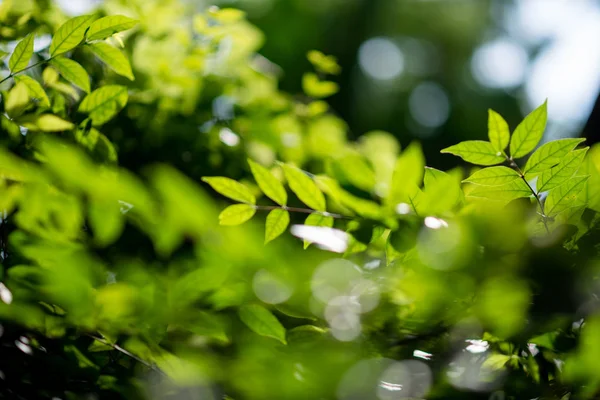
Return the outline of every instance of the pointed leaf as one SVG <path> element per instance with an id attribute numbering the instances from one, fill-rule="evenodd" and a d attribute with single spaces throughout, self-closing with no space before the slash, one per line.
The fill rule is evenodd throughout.
<path id="1" fill-rule="evenodd" d="M 521 178 L 499 186 L 476 186 L 472 191 L 467 194 L 467 196 L 472 197 L 485 198 L 491 200 L 503 202 L 509 202 L 518 198 L 525 198 L 530 197 L 532 193 L 528 186 Z"/>
<path id="2" fill-rule="evenodd" d="M 438 181 L 448 178 L 448 174 L 444 172 L 434 168 L 429 167 L 425 167 L 424 180 L 424 187 L 436 185 L 435 184 L 437 180 Z"/>
<path id="3" fill-rule="evenodd" d="M 48 97 L 41 84 L 34 79 L 29 76 L 25 75 L 19 75 L 14 77 L 16 82 L 21 82 L 26 85 L 30 96 L 32 98 L 39 100 L 41 106 L 49 108 L 50 106 L 50 102 Z"/>
<path id="4" fill-rule="evenodd" d="M 333 227 L 334 221 L 333 217 L 317 213 L 312 213 L 305 219 L 304 225 L 310 226 L 325 227 L 329 227 L 329 228 Z M 310 245 L 311 241 L 304 240 L 304 250 Z"/>
<path id="5" fill-rule="evenodd" d="M 555 215 L 577 204 L 578 195 L 584 188 L 584 183 L 588 180 L 589 176 L 576 176 L 578 177 L 573 177 L 561 185 L 550 191 L 545 201 L 544 208 L 546 215 L 550 216 Z"/>
<path id="6" fill-rule="evenodd" d="M 539 193 L 550 190 L 560 185 L 573 176 L 580 167 L 583 161 L 588 148 L 577 150 L 571 152 L 565 157 L 561 163 L 549 170 L 544 171 L 538 178 L 536 186 L 537 186 L 537 192 Z"/>
<path id="7" fill-rule="evenodd" d="M 251 170 L 251 171 L 259 187 L 263 193 L 276 203 L 282 206 L 285 206 L 287 202 L 287 193 L 284 187 L 281 183 L 268 169 L 257 163 L 249 159 L 248 160 Z"/>
<path id="8" fill-rule="evenodd" d="M 50 55 L 53 57 L 66 52 L 78 46 L 84 38 L 85 33 L 95 17 L 92 15 L 85 15 L 72 18 L 68 20 L 58 28 L 53 37 L 50 47 Z"/>
<path id="9" fill-rule="evenodd" d="M 290 222 L 290 216 L 288 211 L 280 209 L 273 209 L 268 215 L 266 221 L 265 244 L 266 244 L 280 236 L 287 228 Z"/>
<path id="10" fill-rule="evenodd" d="M 539 107 L 530 113 L 517 127 L 512 136 L 510 144 L 510 154 L 513 159 L 521 158 L 533 150 L 541 140 L 547 123 L 547 101 Z"/>
<path id="11" fill-rule="evenodd" d="M 448 153 L 456 155 L 473 164 L 488 166 L 498 164 L 505 161 L 505 157 L 503 156 L 501 151 L 496 150 L 490 142 L 474 140 L 472 141 L 465 141 L 442 150 L 441 153 Z"/>
<path id="12" fill-rule="evenodd" d="M 79 111 L 82 112 L 89 113 L 94 125 L 101 125 L 108 121 L 118 113 L 126 105 L 128 98 L 127 87 L 116 85 L 107 85 L 95 90 L 84 98 L 79 107 Z"/>
<path id="13" fill-rule="evenodd" d="M 15 74 L 14 73 L 22 70 L 27 67 L 31 58 L 33 54 L 34 34 L 28 34 L 17 44 L 9 60 L 9 66 L 11 73 Z"/>
<path id="14" fill-rule="evenodd" d="M 100 42 L 96 43 L 93 43 L 89 45 L 90 50 L 103 62 L 116 73 L 133 81 L 134 79 L 133 73 L 128 59 L 120 50 L 104 42 Z"/>
<path id="15" fill-rule="evenodd" d="M 321 81 L 316 74 L 312 73 L 306 73 L 303 77 L 302 84 L 304 92 L 309 96 L 318 99 L 329 97 L 338 92 L 339 86 L 335 82 L 329 81 Z"/>
<path id="16" fill-rule="evenodd" d="M 99 40 L 107 38 L 119 32 L 133 28 L 139 21 L 120 15 L 114 15 L 101 18 L 92 23 L 87 32 L 86 35 L 87 40 Z"/>
<path id="17" fill-rule="evenodd" d="M 5 104 L 5 110 L 9 116 L 14 118 L 22 113 L 29 104 L 29 91 L 26 85 L 21 82 L 17 82 L 13 87 L 8 93 L 6 97 Z"/>
<path id="18" fill-rule="evenodd" d="M 74 128 L 74 124 L 68 121 L 66 121 L 55 115 L 51 114 L 35 114 L 33 115 L 27 115 L 19 117 L 16 121 L 19 125 L 23 126 L 32 131 L 55 132 L 66 131 Z"/>
<path id="19" fill-rule="evenodd" d="M 284 344 L 286 344 L 286 331 L 282 324 L 278 320 L 270 311 L 262 306 L 254 304 L 250 304 L 241 306 L 238 311 L 238 315 L 243 323 L 254 332 L 262 336 L 274 338 Z"/>
<path id="20" fill-rule="evenodd" d="M 411 199 L 410 203 L 418 214 L 423 212 L 429 214 L 440 214 L 450 210 L 454 207 L 461 198 L 460 180 L 456 177 L 434 168 L 425 167 L 424 189 L 421 193 L 417 191 Z"/>
<path id="21" fill-rule="evenodd" d="M 478 171 L 473 174 L 463 182 L 486 186 L 498 186 L 506 184 L 520 178 L 520 175 L 513 169 L 503 166 L 497 166 L 493 167 L 485 168 Z"/>
<path id="22" fill-rule="evenodd" d="M 389 195 L 385 200 L 388 205 L 394 207 L 399 203 L 408 202 L 408 198 L 413 195 L 421 184 L 424 175 L 425 161 L 423 153 L 420 144 L 416 142 L 412 142 L 400 155 L 397 159 L 394 170 Z"/>
<path id="23" fill-rule="evenodd" d="M 531 156 L 528 160 L 523 170 L 524 175 L 531 176 L 549 169 L 559 163 L 562 159 L 565 156 L 579 144 L 586 140 L 583 138 L 577 138 L 573 139 L 560 139 L 548 142 L 538 148 Z"/>
<path id="24" fill-rule="evenodd" d="M 254 204 L 256 203 L 256 199 L 248 187 L 241 183 L 229 178 L 223 177 L 203 177 L 202 180 L 207 183 L 216 191 L 222 195 L 231 199 L 245 203 Z"/>
<path id="25" fill-rule="evenodd" d="M 301 170 L 291 165 L 283 164 L 282 165 L 286 178 L 291 189 L 302 202 L 311 208 L 320 211 L 325 211 L 326 207 L 325 197 L 321 191 L 310 177 Z"/>
<path id="26" fill-rule="evenodd" d="M 503 152 L 509 144 L 510 138 L 510 132 L 509 127 L 507 123 L 502 116 L 489 108 L 488 113 L 488 135 L 490 142 L 493 146 L 495 150 Z"/>
<path id="27" fill-rule="evenodd" d="M 254 206 L 247 204 L 236 204 L 228 207 L 221 212 L 219 216 L 219 225 L 230 226 L 239 225 L 249 220 L 255 215 L 256 209 Z"/>
<path id="28" fill-rule="evenodd" d="M 87 93 L 90 93 L 90 79 L 85 69 L 78 63 L 65 57 L 58 57 L 51 60 L 50 63 L 67 81 L 79 87 Z"/>

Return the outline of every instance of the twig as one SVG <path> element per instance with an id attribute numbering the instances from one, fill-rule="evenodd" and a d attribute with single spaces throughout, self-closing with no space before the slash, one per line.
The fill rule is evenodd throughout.
<path id="1" fill-rule="evenodd" d="M 309 214 L 314 214 L 312 213 L 318 214 L 324 216 L 329 216 L 333 218 L 342 219 L 352 219 L 352 217 L 346 216 L 340 214 L 332 213 L 324 211 L 320 211 L 309 209 L 300 208 L 283 206 L 268 206 L 254 205 L 255 210 L 268 211 L 279 209 L 294 212 Z"/>
<path id="2" fill-rule="evenodd" d="M 4 83 L 4 82 L 18 74 L 19 74 L 25 71 L 33 68 L 43 64 L 49 62 L 54 58 L 50 56 L 50 58 L 43 60 L 40 61 L 24 68 L 24 69 L 14 72 L 13 72 L 6 77 L 4 79 L 0 80 L 0 84 Z"/>
<path id="3" fill-rule="evenodd" d="M 538 204 L 540 208 L 540 214 L 542 218 L 543 223 L 547 233 L 549 234 L 550 232 L 547 222 L 547 216 L 544 210 L 544 206 L 538 193 L 531 186 L 526 179 L 524 174 L 512 158 L 507 158 L 511 167 L 513 167 L 527 186 L 536 199 Z"/>

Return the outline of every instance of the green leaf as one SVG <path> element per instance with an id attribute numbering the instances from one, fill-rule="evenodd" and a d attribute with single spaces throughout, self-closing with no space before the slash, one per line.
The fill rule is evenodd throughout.
<path id="1" fill-rule="evenodd" d="M 90 50 L 103 62 L 116 73 L 133 81 L 134 77 L 129 61 L 125 55 L 118 49 L 104 42 L 97 42 L 89 45 Z"/>
<path id="2" fill-rule="evenodd" d="M 450 210 L 458 203 L 461 198 L 460 178 L 458 178 L 442 171 L 429 167 L 425 167 L 424 188 L 423 193 L 415 192 L 415 196 L 411 198 L 411 203 L 418 213 L 424 212 L 428 214 L 440 214 Z"/>
<path id="3" fill-rule="evenodd" d="M 245 203 L 253 204 L 257 203 L 255 197 L 247 186 L 232 179 L 224 177 L 203 177 L 202 180 L 207 183 L 216 191 L 222 195 L 231 199 Z"/>
<path id="4" fill-rule="evenodd" d="M 337 60 L 335 57 L 326 55 L 319 51 L 312 50 L 307 53 L 307 58 L 314 68 L 320 72 L 325 74 L 336 75 L 341 72 L 341 68 L 337 62 Z"/>
<path id="5" fill-rule="evenodd" d="M 92 15 L 85 15 L 72 18 L 68 20 L 58 28 L 53 37 L 50 47 L 50 55 L 53 57 L 71 50 L 79 45 L 84 38 L 85 33 L 95 17 Z"/>
<path id="6" fill-rule="evenodd" d="M 50 106 L 50 102 L 48 97 L 41 84 L 34 79 L 29 76 L 25 75 L 19 75 L 14 77 L 16 82 L 21 82 L 26 85 L 29 92 L 29 97 L 39 100 L 41 106 L 49 108 Z"/>
<path id="7" fill-rule="evenodd" d="M 448 153 L 456 155 L 473 164 L 488 166 L 498 164 L 504 162 L 505 158 L 501 151 L 495 149 L 495 148 L 490 142 L 474 140 L 472 141 L 465 141 L 442 150 L 441 153 Z"/>
<path id="8" fill-rule="evenodd" d="M 89 113 L 94 125 L 101 125 L 108 121 L 118 113 L 126 105 L 128 98 L 127 87 L 116 85 L 107 85 L 95 90 L 84 98 L 79 107 L 79 111 Z"/>
<path id="9" fill-rule="evenodd" d="M 483 362 L 482 367 L 491 370 L 497 370 L 503 368 L 508 361 L 513 357 L 509 355 L 499 354 L 493 354 L 488 356 L 486 360 Z"/>
<path id="10" fill-rule="evenodd" d="M 316 74 L 312 73 L 305 73 L 303 77 L 302 84 L 304 92 L 309 96 L 317 99 L 321 98 L 325 98 L 330 96 L 338 92 L 339 88 L 335 82 L 327 81 L 321 81 Z"/>
<path id="11" fill-rule="evenodd" d="M 97 245 L 104 247 L 113 243 L 122 233 L 124 226 L 124 219 L 120 209 L 120 205 L 116 202 L 95 200 L 90 202 L 88 213 L 88 219 L 94 235 L 94 240 Z"/>
<path id="12" fill-rule="evenodd" d="M 302 202 L 311 208 L 318 211 L 325 211 L 326 207 L 325 197 L 321 191 L 310 177 L 301 170 L 293 166 L 286 164 L 282 164 L 282 167 L 289 185 L 291 189 Z"/>
<path id="13" fill-rule="evenodd" d="M 600 160 L 600 146 L 594 144 L 590 149 L 586 155 L 586 157 L 580 168 L 577 172 L 577 175 L 583 176 L 588 175 L 590 176 L 578 198 L 591 209 L 600 213 L 600 171 L 594 160 Z"/>
<path id="14" fill-rule="evenodd" d="M 0 60 L 3 60 L 9 53 L 5 51 L 0 49 Z"/>
<path id="15" fill-rule="evenodd" d="M 544 203 L 544 210 L 547 216 L 555 215 L 575 205 L 579 194 L 584 188 L 584 186 L 589 177 L 587 176 L 576 176 L 550 191 Z"/>
<path id="16" fill-rule="evenodd" d="M 92 23 L 87 32 L 86 35 L 87 40 L 99 40 L 107 38 L 115 34 L 116 33 L 130 29 L 137 25 L 138 21 L 122 15 L 114 15 L 101 18 Z"/>
<path id="17" fill-rule="evenodd" d="M 286 332 L 284 327 L 270 311 L 262 306 L 254 304 L 240 306 L 238 314 L 242 322 L 248 326 L 254 332 L 262 336 L 274 338 L 284 344 L 286 344 Z"/>
<path id="18" fill-rule="evenodd" d="M 385 200 L 388 205 L 394 207 L 398 204 L 404 202 L 408 202 L 408 198 L 414 195 L 415 190 L 417 190 L 423 179 L 424 174 L 425 162 L 424 156 L 420 144 L 416 142 L 412 142 L 400 155 L 396 161 L 391 184 L 389 194 Z"/>
<path id="19" fill-rule="evenodd" d="M 74 128 L 74 124 L 68 121 L 66 121 L 55 115 L 51 114 L 33 114 L 19 117 L 16 121 L 19 125 L 23 126 L 32 131 L 55 132 L 66 131 Z"/>
<path id="20" fill-rule="evenodd" d="M 476 172 L 466 179 L 463 182 L 486 186 L 498 186 L 506 184 L 520 178 L 520 175 L 513 169 L 503 166 L 497 166 L 493 167 L 485 168 Z"/>
<path id="21" fill-rule="evenodd" d="M 17 82 L 13 87 L 8 93 L 6 97 L 5 104 L 5 110 L 9 116 L 13 118 L 19 115 L 26 109 L 29 104 L 29 92 L 28 88 L 25 83 Z"/>
<path id="22" fill-rule="evenodd" d="M 33 54 L 34 35 L 30 33 L 21 40 L 16 46 L 9 60 L 9 66 L 11 73 L 15 74 L 14 73 L 22 70 L 27 67 L 31 58 Z"/>
<path id="23" fill-rule="evenodd" d="M 254 206 L 247 204 L 238 204 L 229 206 L 220 213 L 219 218 L 219 225 L 230 226 L 239 225 L 249 220 L 255 215 L 256 209 Z"/>
<path id="24" fill-rule="evenodd" d="M 285 206 L 287 202 L 287 193 L 284 187 L 281 183 L 268 169 L 257 163 L 249 159 L 248 160 L 251 170 L 251 171 L 259 187 L 263 193 L 276 203 L 282 206 Z"/>
<path id="25" fill-rule="evenodd" d="M 541 140 L 547 123 L 547 101 L 530 113 L 517 127 L 512 136 L 510 144 L 510 154 L 513 159 L 521 158 L 533 150 Z"/>
<path id="26" fill-rule="evenodd" d="M 488 135 L 490 142 L 493 146 L 495 150 L 503 152 L 509 144 L 510 138 L 510 132 L 509 127 L 507 123 L 502 116 L 489 108 L 488 113 Z"/>
<path id="27" fill-rule="evenodd" d="M 51 60 L 50 63 L 67 81 L 79 87 L 87 93 L 90 93 L 90 79 L 84 68 L 78 63 L 65 57 L 58 57 Z"/>
<path id="28" fill-rule="evenodd" d="M 538 178 L 536 186 L 538 194 L 539 193 L 550 190 L 560 185 L 573 176 L 581 165 L 584 159 L 588 148 L 577 150 L 571 152 L 565 157 L 561 163 L 549 170 L 544 171 Z"/>
<path id="29" fill-rule="evenodd" d="M 287 341 L 292 345 L 308 345 L 316 343 L 324 338 L 327 333 L 327 329 L 323 329 L 323 328 L 312 325 L 301 325 L 303 326 L 298 326 L 291 329 L 287 332 Z"/>
<path id="30" fill-rule="evenodd" d="M 333 217 L 316 213 L 312 213 L 305 219 L 304 225 L 322 227 L 329 227 L 329 228 L 333 227 L 334 221 Z M 310 241 L 304 240 L 304 249 L 308 248 L 311 243 Z"/>
<path id="31" fill-rule="evenodd" d="M 268 215 L 266 221 L 265 244 L 266 244 L 280 236 L 287 228 L 290 222 L 290 216 L 288 211 L 280 209 L 273 209 Z"/>
<path id="32" fill-rule="evenodd" d="M 500 186 L 477 186 L 466 195 L 472 197 L 485 198 L 491 200 L 503 202 L 509 202 L 518 198 L 526 198 L 532 196 L 532 192 L 527 185 L 522 179 L 518 179 Z"/>
<path id="33" fill-rule="evenodd" d="M 579 144 L 586 140 L 583 138 L 578 138 L 574 139 L 560 139 L 548 142 L 538 148 L 531 156 L 528 160 L 523 170 L 523 173 L 528 176 L 534 176 L 539 173 L 551 168 L 560 162 L 564 156 L 565 156 Z"/>

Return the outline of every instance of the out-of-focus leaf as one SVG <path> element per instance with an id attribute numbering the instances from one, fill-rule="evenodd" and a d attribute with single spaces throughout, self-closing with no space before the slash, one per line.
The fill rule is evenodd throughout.
<path id="1" fill-rule="evenodd" d="M 520 158 L 526 155 L 536 147 L 542 138 L 546 127 L 547 117 L 547 101 L 530 113 L 516 128 L 511 138 L 510 147 L 510 156 L 514 159 Z"/>
<path id="2" fill-rule="evenodd" d="M 50 60 L 51 65 L 69 82 L 79 87 L 87 93 L 89 93 L 91 89 L 90 84 L 90 79 L 84 68 L 78 63 L 65 57 L 57 57 Z"/>
<path id="3" fill-rule="evenodd" d="M 20 82 L 26 85 L 29 92 L 30 97 L 39 100 L 41 106 L 49 108 L 50 106 L 50 102 L 48 97 L 41 84 L 34 79 L 26 75 L 19 75 L 15 77 L 15 81 Z"/>
<path id="4" fill-rule="evenodd" d="M 86 96 L 81 103 L 79 107 L 80 112 L 88 113 L 93 121 L 94 125 L 101 125 L 113 118 L 126 105 L 128 98 L 127 87 L 116 85 L 106 85 L 94 91 Z"/>
<path id="5" fill-rule="evenodd" d="M 320 72 L 325 74 L 336 75 L 341 72 L 341 68 L 337 62 L 336 57 L 326 55 L 319 51 L 312 50 L 307 53 L 307 58 L 314 67 Z"/>
<path id="6" fill-rule="evenodd" d="M 536 184 L 538 193 L 550 190 L 563 183 L 574 175 L 581 165 L 583 161 L 588 148 L 573 151 L 563 158 L 563 160 L 557 166 L 545 171 L 539 176 Z"/>
<path id="7" fill-rule="evenodd" d="M 53 57 L 59 55 L 75 48 L 83 41 L 85 32 L 91 24 L 95 17 L 94 15 L 85 15 L 72 18 L 68 20 L 58 28 L 53 37 L 50 47 L 50 55 Z"/>
<path id="8" fill-rule="evenodd" d="M 334 221 L 333 217 L 324 215 L 317 213 L 312 213 L 305 219 L 304 225 L 312 226 L 327 227 L 333 227 Z M 304 243 L 304 250 L 310 245 L 310 242 L 305 240 Z"/>
<path id="9" fill-rule="evenodd" d="M 456 155 L 473 164 L 488 166 L 498 164 L 504 162 L 505 158 L 501 151 L 496 150 L 494 146 L 489 142 L 476 140 L 465 141 L 442 150 L 441 153 L 448 153 Z"/>
<path id="10" fill-rule="evenodd" d="M 253 175 L 261 191 L 272 200 L 281 206 L 285 206 L 287 203 L 287 194 L 284 187 L 281 183 L 268 169 L 257 163 L 249 159 L 248 161 Z"/>
<path id="11" fill-rule="evenodd" d="M 578 194 L 584 189 L 585 183 L 588 180 L 589 176 L 576 176 L 569 179 L 564 183 L 550 191 L 545 201 L 544 206 L 545 213 L 549 216 L 557 214 L 574 205 Z"/>
<path id="12" fill-rule="evenodd" d="M 305 73 L 303 77 L 302 84 L 304 92 L 309 96 L 317 99 L 329 97 L 338 92 L 339 88 L 335 82 L 327 81 L 321 81 L 316 74 L 312 73 Z"/>
<path id="13" fill-rule="evenodd" d="M 34 34 L 29 34 L 19 42 L 16 46 L 9 60 L 9 66 L 11 73 L 14 73 L 22 70 L 27 67 L 31 58 L 33 54 Z"/>
<path id="14" fill-rule="evenodd" d="M 257 202 L 255 197 L 247 186 L 232 179 L 224 177 L 203 177 L 202 180 L 207 183 L 216 191 L 222 195 L 231 199 L 245 203 L 254 204 Z"/>
<path id="15" fill-rule="evenodd" d="M 103 201 L 91 201 L 88 212 L 88 216 L 93 233 L 95 242 L 101 246 L 106 246 L 114 242 L 120 235 L 124 227 L 124 221 L 123 216 L 120 211 L 120 207 L 117 202 Z"/>
<path id="16" fill-rule="evenodd" d="M 8 92 L 7 97 L 5 101 L 5 110 L 10 117 L 14 118 L 18 116 L 28 107 L 29 103 L 29 91 L 26 84 L 21 82 L 17 82 L 13 88 Z"/>
<path id="17" fill-rule="evenodd" d="M 325 211 L 326 207 L 325 197 L 313 180 L 309 176 L 299 169 L 291 165 L 286 164 L 282 164 L 283 169 L 290 188 L 303 203 L 315 210 L 320 211 Z"/>
<path id="18" fill-rule="evenodd" d="M 511 355 L 499 354 L 492 354 L 486 358 L 481 367 L 486 369 L 494 371 L 495 370 L 502 369 L 511 358 Z"/>
<path id="19" fill-rule="evenodd" d="M 588 181 L 584 184 L 584 188 L 578 197 L 589 208 L 598 212 L 600 212 L 600 164 L 596 162 L 600 162 L 600 146 L 594 145 L 589 150 L 579 170 L 577 171 L 577 175 L 584 176 L 589 175 Z"/>
<path id="20" fill-rule="evenodd" d="M 115 34 L 116 33 L 130 29 L 137 25 L 138 21 L 122 15 L 113 15 L 101 18 L 93 22 L 86 33 L 86 37 L 88 41 L 105 39 Z"/>
<path id="21" fill-rule="evenodd" d="M 19 125 L 23 126 L 32 131 L 55 132 L 66 131 L 74 128 L 74 125 L 70 122 L 62 119 L 52 114 L 32 114 L 22 116 L 16 119 L 16 121 Z"/>
<path id="22" fill-rule="evenodd" d="M 488 135 L 490 142 L 493 146 L 495 150 L 502 152 L 505 150 L 509 143 L 510 139 L 510 131 L 507 123 L 501 115 L 493 110 L 489 109 L 488 112 Z"/>
<path id="23" fill-rule="evenodd" d="M 287 228 L 290 222 L 290 216 L 288 211 L 280 209 L 273 209 L 268 215 L 266 219 L 265 244 L 266 244 L 275 239 L 283 233 Z"/>
<path id="24" fill-rule="evenodd" d="M 252 218 L 256 212 L 256 208 L 254 206 L 247 204 L 235 204 L 237 205 L 232 205 L 223 210 L 219 215 L 219 225 L 231 226 L 238 225 L 242 224 Z"/>
<path id="25" fill-rule="evenodd" d="M 103 62 L 116 73 L 133 81 L 135 79 L 128 59 L 120 50 L 104 42 L 99 42 L 97 43 L 93 43 L 89 45 L 90 50 Z"/>
<path id="26" fill-rule="evenodd" d="M 253 331 L 259 335 L 273 338 L 286 345 L 286 331 L 282 324 L 278 320 L 271 312 L 262 306 L 255 304 L 250 304 L 239 307 L 238 314 L 241 320 Z"/>
<path id="27" fill-rule="evenodd" d="M 412 142 L 400 155 L 396 161 L 389 194 L 385 201 L 388 205 L 394 207 L 398 204 L 408 202 L 409 197 L 413 196 L 418 187 L 421 183 L 424 175 L 425 159 L 420 145 L 416 142 Z"/>
<path id="28" fill-rule="evenodd" d="M 560 139 L 548 142 L 538 148 L 531 156 L 528 160 L 522 172 L 528 177 L 534 176 L 539 173 L 551 168 L 557 164 L 579 144 L 586 140 L 583 138 L 577 138 L 573 139 Z"/>
<path id="29" fill-rule="evenodd" d="M 476 172 L 463 182 L 486 186 L 498 186 L 506 184 L 518 179 L 520 179 L 520 175 L 513 169 L 503 166 L 497 166 L 493 167 L 485 168 Z"/>

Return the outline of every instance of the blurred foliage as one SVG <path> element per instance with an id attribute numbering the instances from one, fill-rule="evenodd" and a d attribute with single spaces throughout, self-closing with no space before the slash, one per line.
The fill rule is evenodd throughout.
<path id="1" fill-rule="evenodd" d="M 375 130 L 348 141 L 348 125 L 331 111 L 325 99 L 337 93 L 340 68 L 335 58 L 316 51 L 306 52 L 307 68 L 297 82 L 305 93 L 294 97 L 278 89 L 279 67 L 257 53 L 266 37 L 238 9 L 212 7 L 197 13 L 180 1 L 106 1 L 98 14 L 66 18 L 51 1 L 3 1 L 0 12 L 3 59 L 0 171 L 2 194 L 0 313 L 1 328 L 0 395 L 11 399 L 271 399 L 526 398 L 561 399 L 594 398 L 600 391 L 597 300 L 600 149 L 580 147 L 582 140 L 553 141 L 536 148 L 545 128 L 546 104 L 524 119 L 512 134 L 500 114 L 489 111 L 489 141 L 466 141 L 443 150 L 488 168 L 458 168 L 445 172 L 427 166 L 421 145 L 414 141 L 404 149 L 390 133 Z M 288 228 L 304 242 L 283 235 Z M 221 210 L 225 198 L 238 202 Z M 209 186 L 221 195 L 210 197 Z"/>

